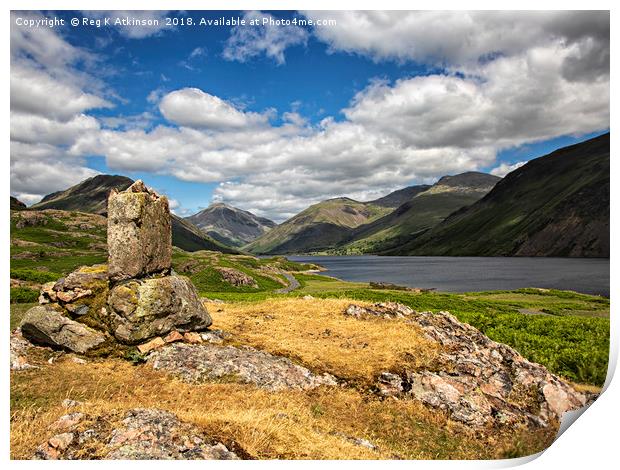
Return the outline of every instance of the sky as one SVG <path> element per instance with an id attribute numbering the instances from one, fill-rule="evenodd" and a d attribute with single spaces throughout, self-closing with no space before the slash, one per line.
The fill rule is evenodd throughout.
<path id="1" fill-rule="evenodd" d="M 14 12 L 11 16 L 11 194 L 29 205 L 98 173 L 126 175 L 143 181 L 169 198 L 175 214 L 188 216 L 215 202 L 224 202 L 279 222 L 324 199 L 343 196 L 369 201 L 405 186 L 432 183 L 442 176 L 475 170 L 503 176 L 533 158 L 609 130 L 609 13 L 581 11 L 491 12 L 434 11 L 414 12 L 339 11 L 322 12 L 112 11 Z M 245 25 L 213 25 L 221 19 L 244 19 Z M 128 19 L 132 24 L 113 23 Z"/>

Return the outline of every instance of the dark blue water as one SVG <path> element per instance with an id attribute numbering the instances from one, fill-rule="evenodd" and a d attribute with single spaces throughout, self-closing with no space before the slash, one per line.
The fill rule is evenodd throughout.
<path id="1" fill-rule="evenodd" d="M 609 296 L 610 284 L 610 270 L 609 259 L 539 258 L 475 257 L 416 257 L 358 256 L 287 256 L 291 261 L 309 262 L 319 264 L 328 269 L 324 274 L 339 278 L 347 281 L 376 282 L 387 282 L 410 287 L 434 288 L 439 291 L 454 292 L 497 290 L 508 290 L 531 287 L 571 290 L 583 293 Z"/>

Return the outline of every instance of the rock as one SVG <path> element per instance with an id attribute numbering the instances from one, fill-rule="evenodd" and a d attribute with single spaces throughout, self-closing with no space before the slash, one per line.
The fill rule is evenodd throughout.
<path id="1" fill-rule="evenodd" d="M 40 459 L 85 459 L 126 460 L 158 460 L 162 459 L 183 460 L 201 460 L 205 459 L 234 460 L 239 458 L 236 454 L 230 451 L 221 442 L 214 442 L 197 427 L 192 424 L 180 421 L 174 414 L 160 409 L 146 409 L 136 408 L 128 411 L 121 423 L 117 423 L 115 415 L 92 416 L 88 418 L 95 423 L 95 427 L 81 432 L 77 427 L 78 422 L 74 422 L 66 432 L 54 436 L 38 448 L 33 457 Z"/>
<path id="2" fill-rule="evenodd" d="M 480 427 L 496 424 L 526 424 L 543 427 L 559 420 L 564 412 L 580 408 L 586 404 L 588 398 L 538 364 L 529 362 L 510 347 L 493 341 L 471 326 L 460 322 L 448 313 L 412 312 L 407 322 L 420 329 L 427 338 L 436 343 L 441 351 L 432 370 L 405 371 L 402 375 L 384 372 L 377 379 L 377 389 L 385 396 L 408 397 L 418 400 L 431 407 L 443 410 L 454 420 L 473 427 Z"/>
<path id="3" fill-rule="evenodd" d="M 395 396 L 400 394 L 404 392 L 403 381 L 399 375 L 387 372 L 382 372 L 378 378 L 377 383 L 378 389 L 380 394 L 386 396 Z"/>
<path id="4" fill-rule="evenodd" d="M 176 330 L 172 330 L 164 339 L 165 343 L 170 343 L 180 341 L 184 340 L 184 336 Z"/>
<path id="5" fill-rule="evenodd" d="M 70 399 L 66 398 L 68 399 L 64 399 L 61 404 L 63 407 L 68 408 L 79 406 L 83 404 L 84 403 L 74 400 Z"/>
<path id="6" fill-rule="evenodd" d="M 404 318 L 414 313 L 412 309 L 402 304 L 391 302 L 380 302 L 372 305 L 372 307 L 365 307 L 353 304 L 350 304 L 346 309 L 344 313 L 345 315 L 360 319 L 367 317 L 380 317 L 388 319 L 397 318 Z"/>
<path id="7" fill-rule="evenodd" d="M 137 347 L 140 353 L 144 354 L 148 352 L 158 348 L 166 344 L 165 340 L 160 337 L 157 337 L 143 344 L 142 344 Z"/>
<path id="8" fill-rule="evenodd" d="M 205 307 L 199 298 L 195 288 L 189 279 L 182 276 L 172 275 L 124 282 L 112 288 L 108 296 L 109 315 L 109 321 L 112 333 L 119 342 L 130 344 L 136 344 L 156 336 L 163 336 L 174 330 L 181 332 L 204 330 L 213 323 Z"/>
<path id="9" fill-rule="evenodd" d="M 64 349 L 83 354 L 105 342 L 107 338 L 104 334 L 87 327 L 62 315 L 50 305 L 40 305 L 32 308 L 27 311 L 20 326 L 24 337 L 33 343 Z"/>
<path id="10" fill-rule="evenodd" d="M 30 343 L 23 338 L 21 331 L 22 330 L 18 328 L 10 334 L 10 366 L 11 370 L 19 371 L 24 370 L 32 369 L 37 367 L 28 363 L 26 356 L 30 347 Z"/>
<path id="11" fill-rule="evenodd" d="M 234 286 L 239 287 L 248 286 L 246 287 L 258 288 L 258 285 L 254 279 L 250 276 L 238 270 L 232 268 L 224 267 L 214 267 L 221 275 L 224 281 Z"/>
<path id="12" fill-rule="evenodd" d="M 197 344 L 202 342 L 202 340 L 201 335 L 195 332 L 186 332 L 183 336 L 185 341 L 186 341 L 191 344 Z"/>
<path id="13" fill-rule="evenodd" d="M 311 295 L 304 295 L 303 298 L 303 300 L 312 300 L 315 298 Z"/>
<path id="14" fill-rule="evenodd" d="M 205 342 L 213 344 L 222 344 L 226 338 L 230 337 L 231 335 L 221 330 L 211 330 L 201 333 L 201 339 Z"/>
<path id="15" fill-rule="evenodd" d="M 64 431 L 68 431 L 72 429 L 79 423 L 84 419 L 85 415 L 83 413 L 76 412 L 61 416 L 61 417 L 49 427 L 54 430 Z"/>
<path id="16" fill-rule="evenodd" d="M 104 458 L 111 460 L 180 459 L 209 459 L 230 460 L 239 459 L 236 455 L 230 451 L 221 443 L 210 445 L 204 435 L 195 427 L 179 421 L 174 414 L 162 410 L 152 409 L 135 409 L 128 412 L 122 426 L 113 431 L 107 446 L 113 450 Z"/>
<path id="17" fill-rule="evenodd" d="M 206 380 L 231 379 L 246 383 L 251 383 L 269 390 L 277 390 L 289 388 L 298 389 L 310 389 L 323 385 L 336 385 L 334 378 L 328 374 L 318 375 L 303 367 L 295 364 L 287 358 L 273 355 L 249 347 L 217 346 L 209 344 L 195 345 L 190 345 L 182 343 L 173 343 L 150 354 L 147 361 L 154 369 L 167 371 L 187 382 L 194 383 L 199 383 Z"/>
<path id="18" fill-rule="evenodd" d="M 121 192 L 112 191 L 108 200 L 108 230 L 107 234 L 109 257 L 109 279 L 115 282 L 126 279 L 141 277 L 154 273 L 170 272 L 171 264 L 172 243 L 171 220 L 168 201 L 165 196 L 160 196 L 146 188 L 142 181 L 138 180 L 125 191 Z"/>

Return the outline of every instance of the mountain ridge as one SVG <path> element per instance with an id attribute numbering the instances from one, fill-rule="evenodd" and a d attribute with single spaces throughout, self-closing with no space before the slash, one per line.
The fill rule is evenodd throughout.
<path id="1" fill-rule="evenodd" d="M 477 202 L 452 214 L 441 223 L 416 239 L 409 240 L 397 248 L 383 253 L 395 255 L 476 256 L 557 256 L 580 257 L 609 257 L 610 157 L 610 134 L 606 133 L 591 139 L 563 148 L 532 160 L 507 175 L 484 197 Z"/>
<path id="2" fill-rule="evenodd" d="M 209 236 L 216 240 L 229 246 L 240 247 L 251 242 L 277 225 L 276 223 L 266 218 L 257 216 L 251 212 L 243 210 L 221 202 L 217 202 L 191 216 L 184 218 Z"/>

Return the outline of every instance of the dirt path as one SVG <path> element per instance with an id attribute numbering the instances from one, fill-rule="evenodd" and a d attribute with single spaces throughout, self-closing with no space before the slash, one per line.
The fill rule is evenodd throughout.
<path id="1" fill-rule="evenodd" d="M 296 278 L 292 275 L 291 274 L 286 272 L 282 272 L 281 274 L 288 280 L 289 284 L 288 286 L 281 289 L 276 290 L 275 293 L 283 294 L 288 293 L 300 287 L 300 285 Z"/>

